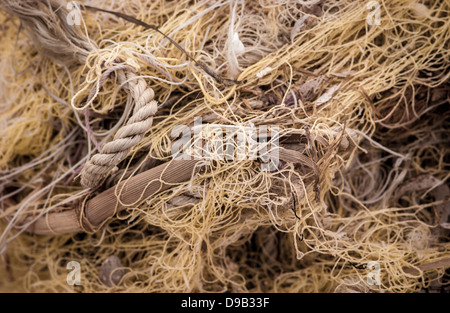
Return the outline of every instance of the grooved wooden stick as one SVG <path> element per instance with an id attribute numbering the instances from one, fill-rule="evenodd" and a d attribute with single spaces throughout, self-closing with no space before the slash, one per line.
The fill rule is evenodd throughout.
<path id="1" fill-rule="evenodd" d="M 165 190 L 176 184 L 189 180 L 193 172 L 198 160 L 173 160 L 148 170 L 120 183 L 116 186 L 109 189 L 101 193 L 92 199 L 86 202 L 84 208 L 73 208 L 56 210 L 41 217 L 31 226 L 26 230 L 36 234 L 45 235 L 78 232 L 92 232 L 97 230 L 105 221 L 116 213 L 129 207 L 136 206 L 142 201 L 157 193 Z M 118 200 L 116 194 L 120 194 L 120 203 Z"/>
<path id="2" fill-rule="evenodd" d="M 443 267 L 446 268 L 450 267 L 450 258 L 446 258 L 441 260 L 429 263 L 424 264 L 417 266 L 420 270 L 425 271 L 431 270 L 437 268 Z M 405 274 L 406 273 L 416 274 L 419 273 L 417 269 L 413 268 L 409 268 L 405 270 Z"/>

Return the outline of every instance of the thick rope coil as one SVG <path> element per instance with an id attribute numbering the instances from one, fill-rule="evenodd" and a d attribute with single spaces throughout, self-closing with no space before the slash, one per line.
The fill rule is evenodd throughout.
<path id="1" fill-rule="evenodd" d="M 124 126 L 119 129 L 115 135 L 113 140 L 103 145 L 100 152 L 92 156 L 90 160 L 85 165 L 81 173 L 81 184 L 87 188 L 92 188 L 97 186 L 114 168 L 118 164 L 127 156 L 131 148 L 138 144 L 143 138 L 145 133 L 152 125 L 153 121 L 153 117 L 157 110 L 157 103 L 154 99 L 154 93 L 153 89 L 149 87 L 144 79 L 135 77 L 137 76 L 131 71 L 120 70 L 117 72 L 120 84 L 124 84 L 130 96 L 134 99 L 135 103 L 133 114 Z"/>

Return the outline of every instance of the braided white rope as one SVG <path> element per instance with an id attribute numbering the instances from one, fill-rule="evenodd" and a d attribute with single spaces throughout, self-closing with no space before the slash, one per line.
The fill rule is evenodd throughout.
<path id="1" fill-rule="evenodd" d="M 117 72 L 120 84 L 124 84 L 129 94 L 134 100 L 135 104 L 133 114 L 124 126 L 121 127 L 116 133 L 113 140 L 103 145 L 100 152 L 92 156 L 90 160 L 85 165 L 81 173 L 81 184 L 87 188 L 92 188 L 97 186 L 113 169 L 118 164 L 127 156 L 131 148 L 138 144 L 143 138 L 146 131 L 152 126 L 154 114 L 157 112 L 157 103 L 154 99 L 154 90 L 148 86 L 144 79 L 135 77 L 137 76 L 131 71 L 120 70 Z"/>

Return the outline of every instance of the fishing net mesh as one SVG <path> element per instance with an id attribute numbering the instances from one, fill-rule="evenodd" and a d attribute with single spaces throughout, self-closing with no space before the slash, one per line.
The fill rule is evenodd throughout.
<path id="1" fill-rule="evenodd" d="M 91 45 L 85 63 L 59 62 L 39 50 L 28 31 L 20 26 L 20 19 L 0 11 L 0 235 L 0 290 L 40 292 L 364 292 L 416 292 L 435 284 L 448 285 L 445 266 L 422 266 L 449 259 L 448 204 L 449 151 L 450 31 L 450 1 L 380 0 L 380 23 L 372 25 L 366 20 L 370 11 L 364 1 L 166 1 L 88 1 L 84 4 L 127 14 L 159 28 L 196 60 L 222 76 L 241 83 L 219 83 L 162 35 L 105 12 L 82 11 L 79 29 Z M 105 222 L 97 231 L 87 233 L 40 235 L 27 231 L 33 222 L 62 207 L 71 208 L 96 195 L 80 186 L 79 170 L 101 144 L 108 141 L 130 116 L 133 104 L 114 72 L 118 64 L 148 82 L 160 106 L 146 135 L 103 183 L 102 189 L 113 187 L 134 175 L 173 159 L 174 128 L 182 124 L 194 131 L 194 119 L 201 117 L 203 123 L 249 130 L 262 126 L 279 127 L 279 146 L 304 155 L 296 163 L 282 158 L 274 171 L 263 171 L 261 159 L 219 160 L 200 160 L 192 177 L 150 197 L 143 197 Z M 120 273 L 118 280 L 108 285 L 100 275 L 103 263 L 113 255 L 121 261 L 109 274 Z M 68 285 L 68 262 L 80 262 L 81 285 Z M 366 267 L 369 262 L 377 262 L 380 284 L 371 284 L 367 279 L 375 269 Z M 202 131 L 190 148 L 211 138 L 211 132 Z M 118 201 L 125 189 L 115 190 Z"/>

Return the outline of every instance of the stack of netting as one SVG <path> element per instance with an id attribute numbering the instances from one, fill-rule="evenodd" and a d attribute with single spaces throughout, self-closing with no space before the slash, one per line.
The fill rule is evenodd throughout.
<path id="1" fill-rule="evenodd" d="M 91 0 L 78 4 L 54 0 L 1 2 L 0 25 L 0 291 L 155 292 L 412 292 L 449 285 L 445 270 L 450 266 L 449 221 L 449 191 L 450 0 L 394 0 L 374 1 L 336 0 L 170 1 L 166 0 L 108 1 Z M 200 157 L 193 161 L 174 160 L 174 147 L 182 133 L 188 137 L 182 152 L 205 150 L 218 127 L 249 131 L 266 129 L 266 143 L 279 159 L 268 171 L 262 168 L 269 163 L 263 155 L 239 158 L 236 152 L 249 147 L 238 140 L 228 141 L 236 153 L 232 159 Z M 71 261 L 80 264 L 81 286 L 67 284 Z M 264 135 L 257 134 L 246 139 L 257 141 Z M 137 19 L 160 29 L 152 30 Z"/>

